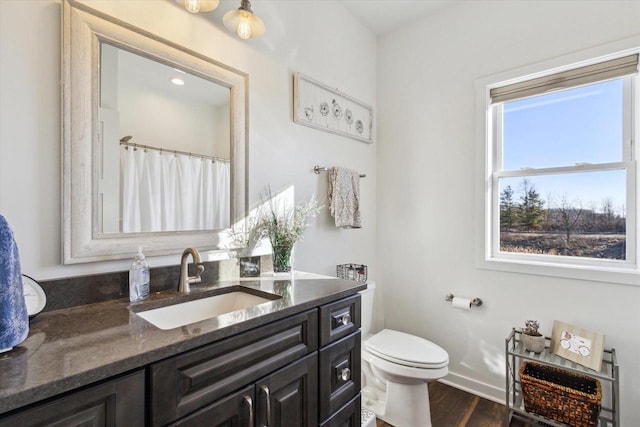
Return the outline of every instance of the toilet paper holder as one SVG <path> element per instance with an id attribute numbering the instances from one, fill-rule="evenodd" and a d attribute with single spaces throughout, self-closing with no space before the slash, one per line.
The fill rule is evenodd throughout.
<path id="1" fill-rule="evenodd" d="M 482 305 L 482 301 L 480 298 L 476 297 L 471 300 L 471 304 L 475 306 L 480 306 Z M 448 301 L 453 301 L 454 295 L 450 293 L 449 293 L 445 296 L 445 300 Z"/>

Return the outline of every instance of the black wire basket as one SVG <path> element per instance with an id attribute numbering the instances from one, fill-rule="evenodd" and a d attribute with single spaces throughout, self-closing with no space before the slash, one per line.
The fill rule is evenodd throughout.
<path id="1" fill-rule="evenodd" d="M 337 277 L 342 279 L 353 280 L 360 282 L 367 282 L 367 266 L 359 264 L 353 264 L 345 264 L 337 265 Z"/>

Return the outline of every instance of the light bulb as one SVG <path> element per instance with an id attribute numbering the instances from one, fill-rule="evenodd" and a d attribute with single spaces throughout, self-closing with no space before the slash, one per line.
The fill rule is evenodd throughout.
<path id="1" fill-rule="evenodd" d="M 250 39 L 252 34 L 251 30 L 250 15 L 248 12 L 244 12 L 241 14 L 241 18 L 237 28 L 237 33 L 239 37 L 243 39 Z"/>
<path id="2" fill-rule="evenodd" d="M 187 11 L 188 11 L 192 13 L 198 13 L 200 10 L 200 1 L 198 0 L 184 0 L 184 5 Z"/>
<path id="3" fill-rule="evenodd" d="M 224 15 L 223 20 L 224 25 L 228 30 L 237 34 L 242 39 L 250 39 L 262 36 L 265 32 L 265 26 L 262 20 L 252 12 L 249 0 L 243 0 L 239 9 L 229 11 Z"/>

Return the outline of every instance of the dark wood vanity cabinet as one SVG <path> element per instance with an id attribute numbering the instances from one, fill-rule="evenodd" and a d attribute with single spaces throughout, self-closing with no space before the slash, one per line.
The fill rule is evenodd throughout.
<path id="1" fill-rule="evenodd" d="M 319 377 L 319 415 L 320 425 L 337 426 L 358 426 L 360 422 L 361 358 L 361 300 L 359 294 L 319 307 L 320 322 Z"/>
<path id="2" fill-rule="evenodd" d="M 182 427 L 223 426 L 243 427 L 258 426 L 293 426 L 310 427 L 317 426 L 318 413 L 317 396 L 317 354 L 315 352 L 281 369 L 253 384 L 230 394 L 169 425 Z"/>
<path id="3" fill-rule="evenodd" d="M 150 409 L 151 425 L 155 427 L 166 425 L 203 408 L 243 387 L 256 382 L 303 357 L 316 351 L 318 347 L 317 310 L 313 309 L 251 330 L 246 332 L 182 354 L 154 364 L 150 366 Z M 313 366 L 316 373 L 312 376 L 317 389 L 317 360 Z M 255 394 L 259 404 L 261 395 L 260 389 Z M 257 406 L 254 398 L 253 407 Z"/>
<path id="4" fill-rule="evenodd" d="M 74 392 L 61 397 L 54 398 L 47 402 L 37 404 L 27 409 L 21 410 L 17 413 L 0 416 L 0 427 L 58 426 L 71 427 L 111 427 L 122 426 L 141 427 L 145 425 L 145 380 L 144 371 L 140 370 L 134 373 Z"/>
<path id="5" fill-rule="evenodd" d="M 271 426 L 276 427 L 349 426 L 360 418 L 360 297 L 356 295 L 260 327 L 154 364 L 150 366 L 150 417 L 152 426 Z"/>
<path id="6" fill-rule="evenodd" d="M 136 372 L 80 389 L 8 414 L 0 415 L 0 427 L 29 426 L 87 426 L 154 427 L 165 426 L 310 427 L 317 426 L 356 427 L 360 423 L 360 296 L 356 295 L 257 327 L 152 364 Z"/>

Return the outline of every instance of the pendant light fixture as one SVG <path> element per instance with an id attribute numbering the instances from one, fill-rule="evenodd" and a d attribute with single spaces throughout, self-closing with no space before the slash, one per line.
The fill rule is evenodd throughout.
<path id="1" fill-rule="evenodd" d="M 208 12 L 213 10 L 217 8 L 219 4 L 219 0 L 174 0 L 178 3 L 183 5 L 187 11 L 193 13 L 204 12 Z"/>
<path id="2" fill-rule="evenodd" d="M 226 13 L 223 18 L 223 22 L 226 28 L 235 33 L 242 39 L 257 38 L 263 35 L 265 31 L 265 26 L 263 21 L 258 16 L 254 14 L 251 8 L 251 4 L 249 0 L 241 0 L 241 4 L 239 8 Z"/>

